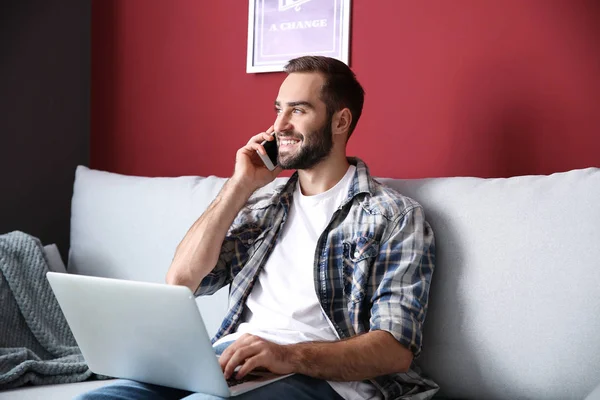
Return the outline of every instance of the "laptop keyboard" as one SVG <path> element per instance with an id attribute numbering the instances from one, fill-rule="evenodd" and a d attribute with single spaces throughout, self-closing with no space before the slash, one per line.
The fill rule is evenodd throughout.
<path id="1" fill-rule="evenodd" d="M 227 382 L 228 387 L 239 385 L 239 384 L 255 380 L 261 377 L 259 375 L 247 374 L 247 375 L 240 379 L 233 378 L 233 377 L 226 380 Z"/>

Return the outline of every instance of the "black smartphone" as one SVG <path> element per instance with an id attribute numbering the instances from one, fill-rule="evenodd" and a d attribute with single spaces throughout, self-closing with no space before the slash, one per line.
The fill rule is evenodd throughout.
<path id="1" fill-rule="evenodd" d="M 275 170 L 277 166 L 278 150 L 277 141 L 275 140 L 268 141 L 264 140 L 261 144 L 264 148 L 267 154 L 266 157 L 257 151 L 259 156 L 267 168 L 271 171 Z"/>

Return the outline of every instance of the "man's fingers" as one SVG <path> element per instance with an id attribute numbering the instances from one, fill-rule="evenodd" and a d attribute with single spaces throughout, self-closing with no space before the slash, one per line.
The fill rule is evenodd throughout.
<path id="1" fill-rule="evenodd" d="M 241 379 L 249 373 L 259 367 L 264 366 L 261 360 L 264 358 L 260 352 L 259 353 L 249 358 L 247 358 L 243 364 L 237 372 L 235 376 L 236 379 Z"/>
<path id="2" fill-rule="evenodd" d="M 252 141 L 247 144 L 241 150 L 247 151 L 248 153 L 247 154 L 257 151 L 264 155 L 267 155 L 266 151 L 262 145 L 262 141 L 258 142 L 252 142 Z"/>
<path id="3" fill-rule="evenodd" d="M 263 136 L 264 139 L 263 140 L 269 141 L 276 140 L 274 135 L 271 133 L 264 133 Z"/>
<path id="4" fill-rule="evenodd" d="M 232 356 L 237 350 L 238 348 L 243 347 L 247 339 L 247 338 L 252 335 L 244 334 L 241 336 L 227 347 L 221 354 L 219 357 L 219 362 L 223 370 Z"/>
<path id="5" fill-rule="evenodd" d="M 251 148 L 256 151 L 257 151 L 263 155 L 265 155 L 267 154 L 265 149 L 264 148 L 261 144 L 255 143 L 257 144 L 252 145 L 252 147 Z"/>
<path id="6" fill-rule="evenodd" d="M 233 343 L 227 347 L 219 358 L 219 362 L 221 367 L 227 379 L 233 371 L 243 360 L 242 360 L 236 364 L 236 361 L 231 361 L 233 357 L 237 354 L 239 350 L 247 347 L 252 342 L 256 341 L 257 337 L 249 334 L 243 334 Z M 235 364 L 229 369 L 227 369 L 230 364 Z M 226 371 L 230 373 L 227 375 Z"/>
<path id="7" fill-rule="evenodd" d="M 272 126 L 264 132 L 263 135 L 264 140 L 270 140 L 274 139 L 274 134 L 273 136 L 274 130 L 274 126 Z"/>
<path id="8" fill-rule="evenodd" d="M 232 376 L 236 368 L 241 365 L 245 363 L 247 359 L 255 355 L 257 350 L 252 346 L 243 346 L 235 351 L 228 361 L 225 367 L 224 372 L 225 378 L 228 379 Z"/>
<path id="9" fill-rule="evenodd" d="M 236 347 L 235 341 L 223 351 L 220 356 L 218 360 L 222 370 L 224 370 L 232 355 L 235 351 Z"/>
<path id="10" fill-rule="evenodd" d="M 274 138 L 273 134 L 274 130 L 272 125 L 267 131 L 263 132 L 260 133 L 251 137 L 247 144 L 248 145 L 252 144 L 253 143 L 260 143 L 265 140 L 269 141 L 274 139 Z"/>
<path id="11" fill-rule="evenodd" d="M 238 152 L 237 156 L 245 155 L 249 157 L 254 161 L 258 161 L 258 158 L 256 154 L 257 150 L 260 154 L 266 155 L 266 153 L 264 149 L 260 144 L 257 144 L 251 145 L 248 144 L 242 148 L 238 150 Z"/>

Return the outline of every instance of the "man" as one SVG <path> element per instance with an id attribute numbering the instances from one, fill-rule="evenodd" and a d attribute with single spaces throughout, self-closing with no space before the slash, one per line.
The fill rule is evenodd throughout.
<path id="1" fill-rule="evenodd" d="M 346 156 L 346 143 L 356 126 L 362 111 L 364 92 L 352 71 L 342 62 L 330 58 L 309 56 L 291 60 L 286 67 L 287 76 L 280 88 L 275 104 L 276 121 L 268 130 L 255 136 L 237 152 L 234 172 L 212 204 L 190 229 L 178 247 L 167 277 L 167 283 L 187 286 L 198 295 L 211 294 L 230 283 L 230 309 L 214 340 L 226 378 L 241 378 L 253 369 L 264 368 L 279 374 L 296 373 L 289 377 L 238 397 L 242 399 L 374 399 L 427 399 L 437 391 L 437 384 L 420 376 L 412 362 L 421 349 L 422 325 L 426 314 L 430 282 L 434 266 L 434 238 L 420 205 L 373 180 L 363 162 Z M 214 398 L 132 382 L 122 382 L 97 392 L 119 394 L 126 398 Z M 278 140 L 278 166 L 273 172 L 266 168 L 256 152 L 265 153 L 262 140 Z M 283 168 L 298 170 L 285 185 L 266 195 L 253 195 L 255 191 L 273 181 Z"/>

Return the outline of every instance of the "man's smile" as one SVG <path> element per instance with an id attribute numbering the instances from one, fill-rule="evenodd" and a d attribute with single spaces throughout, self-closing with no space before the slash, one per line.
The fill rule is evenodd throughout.
<path id="1" fill-rule="evenodd" d="M 279 142 L 279 150 L 291 150 L 296 148 L 301 142 L 301 140 L 290 138 L 286 138 L 284 139 L 280 139 Z"/>

